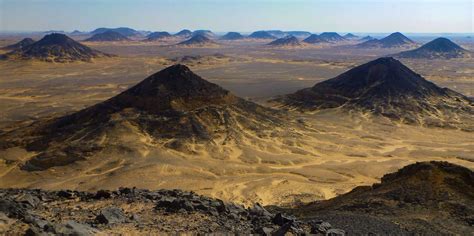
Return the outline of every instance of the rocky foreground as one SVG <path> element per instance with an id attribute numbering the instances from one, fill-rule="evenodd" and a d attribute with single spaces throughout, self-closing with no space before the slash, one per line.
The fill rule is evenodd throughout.
<path id="1" fill-rule="evenodd" d="M 300 221 L 294 217 L 279 213 L 271 213 L 258 204 L 248 208 L 231 203 L 198 195 L 192 192 L 186 192 L 178 190 L 165 190 L 153 191 L 128 188 L 122 188 L 116 191 L 101 190 L 95 193 L 72 191 L 52 191 L 17 189 L 0 189 L 0 234 L 5 235 L 60 235 L 131 234 L 145 234 L 198 233 L 202 234 L 217 233 L 231 233 L 269 235 L 300 234 L 329 235 L 345 235 L 345 230 L 332 228 L 330 223 L 316 220 Z"/>

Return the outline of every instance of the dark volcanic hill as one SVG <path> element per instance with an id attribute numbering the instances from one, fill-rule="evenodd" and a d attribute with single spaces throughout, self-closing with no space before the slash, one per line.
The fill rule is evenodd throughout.
<path id="1" fill-rule="evenodd" d="M 62 62 L 85 61 L 89 61 L 94 58 L 105 57 L 112 56 L 109 54 L 104 53 L 90 48 L 77 42 L 63 34 L 54 33 L 45 36 L 40 40 L 28 46 L 18 49 L 4 55 L 8 59 L 36 59 L 49 62 Z"/>
<path id="2" fill-rule="evenodd" d="M 93 35 L 106 32 L 107 31 L 111 31 L 119 33 L 124 36 L 127 37 L 139 36 L 142 34 L 138 31 L 127 27 L 121 27 L 117 28 L 98 28 L 96 29 L 91 32 L 89 32 Z"/>
<path id="3" fill-rule="evenodd" d="M 358 38 L 359 37 L 351 33 L 348 33 L 343 36 L 343 37 L 347 39 L 351 39 L 350 40 Z"/>
<path id="4" fill-rule="evenodd" d="M 257 31 L 252 33 L 247 37 L 254 39 L 276 39 L 276 37 L 266 31 Z"/>
<path id="5" fill-rule="evenodd" d="M 318 35 L 316 34 L 312 34 L 312 35 L 303 40 L 303 42 L 313 44 L 324 43 L 328 43 L 328 41 L 322 38 Z"/>
<path id="6" fill-rule="evenodd" d="M 403 47 L 407 47 L 414 46 L 416 43 L 404 35 L 398 32 L 395 32 L 386 37 L 379 40 L 378 39 L 374 39 L 358 44 L 357 47 L 364 48 L 388 48 Z"/>
<path id="7" fill-rule="evenodd" d="M 275 125 L 282 125 L 275 111 L 237 97 L 215 84 L 208 82 L 192 72 L 188 67 L 178 64 L 167 68 L 150 76 L 131 88 L 108 100 L 69 115 L 44 121 L 39 121 L 32 125 L 4 134 L 0 138 L 1 148 L 20 146 L 38 153 L 23 165 L 22 169 L 30 171 L 37 170 L 44 170 L 54 166 L 63 166 L 88 157 L 105 149 L 130 150 L 130 146 L 120 140 L 131 135 L 145 136 L 151 138 L 154 143 L 176 150 L 186 152 L 185 146 L 189 143 L 200 143 L 221 146 L 238 139 L 250 132 L 265 136 L 264 131 L 274 132 Z"/>
<path id="8" fill-rule="evenodd" d="M 306 38 L 312 35 L 310 34 L 312 33 L 305 31 L 286 31 L 285 33 L 288 35 L 294 36 L 300 38 Z"/>
<path id="9" fill-rule="evenodd" d="M 78 30 L 75 30 L 71 32 L 70 35 L 77 35 L 88 34 L 86 32 L 82 32 Z"/>
<path id="10" fill-rule="evenodd" d="M 469 51 L 461 47 L 447 38 L 437 38 L 427 43 L 416 49 L 399 53 L 393 56 L 404 58 L 412 58 L 433 59 L 442 59 L 461 58 L 472 57 L 473 54 Z"/>
<path id="11" fill-rule="evenodd" d="M 383 217 L 400 224 L 412 234 L 419 235 L 444 235 L 451 234 L 467 235 L 471 234 L 474 223 L 474 172 L 467 168 L 446 162 L 431 161 L 412 164 L 404 167 L 396 172 L 383 176 L 380 183 L 369 186 L 361 186 L 354 189 L 350 192 L 329 200 L 314 203 L 300 207 L 298 211 L 301 215 L 314 216 L 329 214 L 350 215 L 341 213 L 351 213 L 355 216 L 360 217 L 367 215 Z"/>
<path id="12" fill-rule="evenodd" d="M 20 41 L 14 44 L 6 46 L 1 49 L 6 50 L 14 50 L 21 49 L 34 43 L 36 42 L 33 39 L 29 38 L 25 38 Z"/>
<path id="13" fill-rule="evenodd" d="M 172 35 L 165 31 L 161 32 L 154 32 L 147 35 L 147 39 L 145 40 L 150 41 L 161 40 L 173 37 Z"/>
<path id="14" fill-rule="evenodd" d="M 210 46 L 217 45 L 215 42 L 207 37 L 200 34 L 198 34 L 189 39 L 182 42 L 178 43 L 178 45 L 185 46 Z"/>
<path id="15" fill-rule="evenodd" d="M 287 33 L 282 31 L 283 30 L 267 30 L 265 31 L 276 38 L 280 38 L 284 37 L 288 35 Z"/>
<path id="16" fill-rule="evenodd" d="M 466 97 L 456 92 L 446 88 L 441 88 L 420 76 L 398 61 L 392 58 L 380 58 L 350 70 L 334 78 L 319 83 L 310 88 L 300 90 L 281 99 L 282 104 L 304 110 L 314 110 L 332 108 L 339 108 L 350 111 L 359 110 L 383 116 L 408 123 L 418 123 L 426 125 L 457 127 L 472 129 L 472 118 L 474 114 L 474 104 Z"/>
<path id="17" fill-rule="evenodd" d="M 208 38 L 210 38 L 214 37 L 214 33 L 212 31 L 208 30 L 194 30 L 196 31 L 192 32 L 192 36 L 196 36 L 199 35 L 204 36 Z"/>
<path id="18" fill-rule="evenodd" d="M 320 38 L 329 42 L 339 42 L 347 40 L 336 32 L 325 32 L 319 35 Z"/>
<path id="19" fill-rule="evenodd" d="M 183 37 L 187 38 L 192 36 L 192 32 L 190 30 L 184 29 L 178 32 L 179 33 L 174 34 L 174 36 Z"/>
<path id="20" fill-rule="evenodd" d="M 104 31 L 106 32 L 96 34 L 89 38 L 84 41 L 91 42 L 112 42 L 125 41 L 129 41 L 130 39 L 117 32 L 108 30 L 110 31 Z"/>
<path id="21" fill-rule="evenodd" d="M 245 37 L 239 33 L 237 32 L 229 32 L 220 38 L 223 40 L 237 40 L 244 39 Z"/>
<path id="22" fill-rule="evenodd" d="M 296 47 L 303 46 L 301 42 L 294 36 L 288 36 L 278 39 L 275 40 L 267 44 L 268 46 L 279 47 Z"/>
<path id="23" fill-rule="evenodd" d="M 366 36 L 360 39 L 360 41 L 367 41 L 375 39 L 375 38 L 368 35 L 369 36 Z"/>

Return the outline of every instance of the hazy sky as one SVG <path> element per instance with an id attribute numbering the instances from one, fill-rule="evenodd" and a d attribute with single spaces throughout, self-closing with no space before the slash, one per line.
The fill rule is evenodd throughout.
<path id="1" fill-rule="evenodd" d="M 472 33 L 474 22 L 474 0 L 319 0 L 154 0 L 0 0 L 0 31 L 72 30 L 76 29 L 88 31 L 98 27 L 109 27 L 126 26 L 138 29 L 176 31 L 183 28 L 194 29 L 210 29 L 217 32 L 232 31 L 247 32 L 262 29 L 305 30 L 316 32 L 327 31 L 350 32 L 428 32 L 432 33 L 447 32 L 457 32 Z"/>

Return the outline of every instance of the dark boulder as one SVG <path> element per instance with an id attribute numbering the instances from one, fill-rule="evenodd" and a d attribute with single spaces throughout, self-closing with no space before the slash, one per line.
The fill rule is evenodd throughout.
<path id="1" fill-rule="evenodd" d="M 101 190 L 97 191 L 97 192 L 94 197 L 96 199 L 106 199 L 111 198 L 111 192 L 107 190 Z"/>
<path id="2" fill-rule="evenodd" d="M 120 208 L 114 207 L 107 207 L 109 208 L 102 209 L 100 213 L 96 218 L 96 222 L 103 224 L 109 224 L 122 223 L 128 220 L 126 216 Z"/>

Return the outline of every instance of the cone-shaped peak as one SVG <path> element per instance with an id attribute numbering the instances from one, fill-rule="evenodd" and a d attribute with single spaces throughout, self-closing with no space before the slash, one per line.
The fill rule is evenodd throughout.
<path id="1" fill-rule="evenodd" d="M 58 33 L 53 33 L 45 36 L 39 41 L 37 42 L 43 45 L 54 44 L 63 44 L 68 42 L 75 41 L 66 35 Z"/>
<path id="2" fill-rule="evenodd" d="M 186 66 L 181 64 L 177 64 L 164 69 L 152 75 L 128 90 L 111 99 L 111 102 L 118 104 L 121 108 L 132 107 L 144 110 L 153 111 L 161 111 L 169 109 L 176 110 L 191 110 L 210 105 L 221 105 L 235 102 L 237 98 L 228 91 L 215 84 L 209 82 L 194 73 Z"/>

